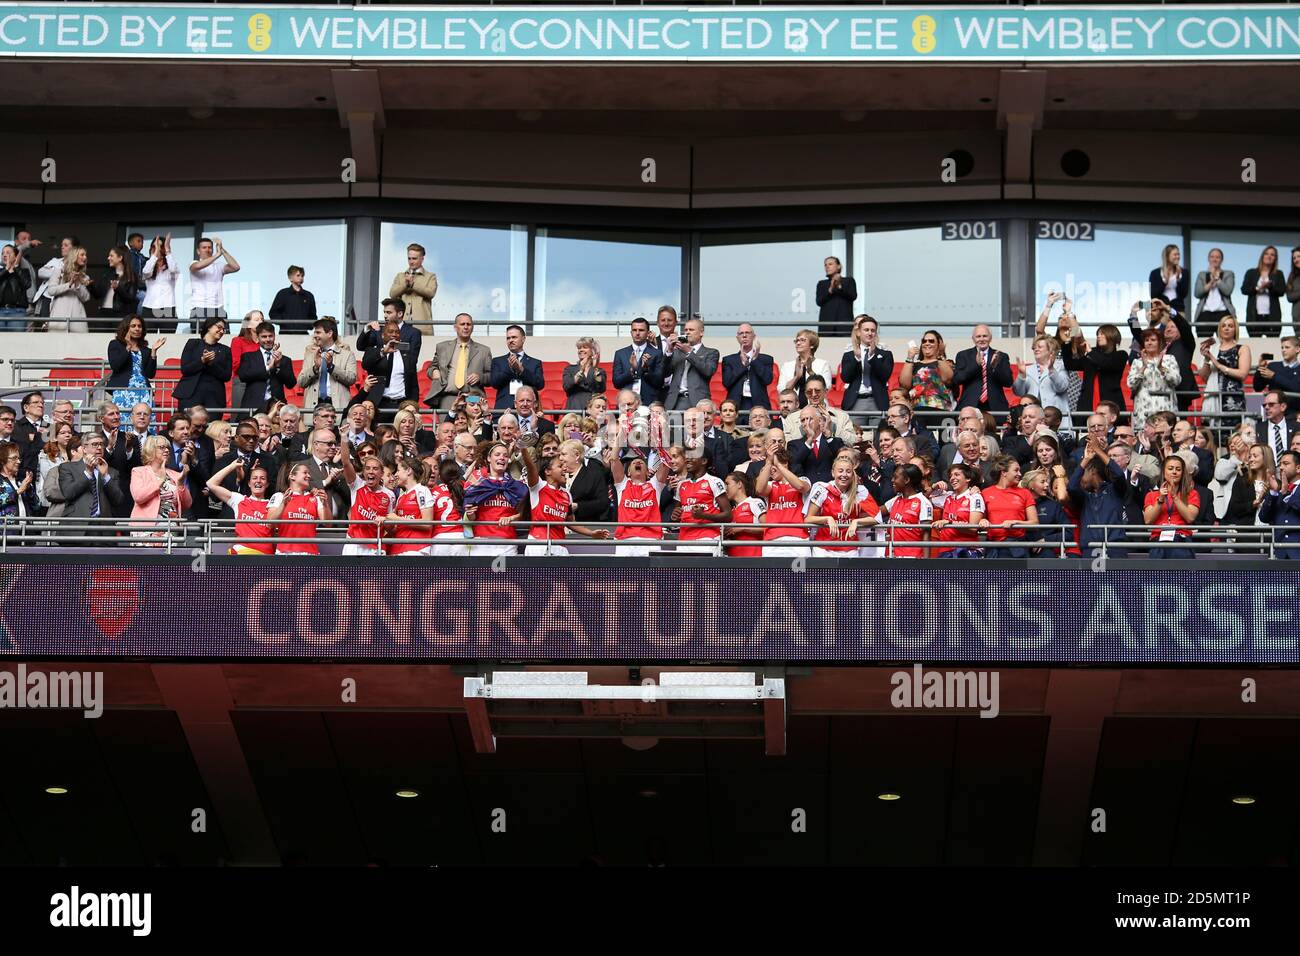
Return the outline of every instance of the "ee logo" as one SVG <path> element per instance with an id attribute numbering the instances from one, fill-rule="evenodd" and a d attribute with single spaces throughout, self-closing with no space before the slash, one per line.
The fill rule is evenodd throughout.
<path id="1" fill-rule="evenodd" d="M 258 13 L 249 17 L 248 22 L 249 31 L 247 41 L 249 49 L 255 52 L 263 52 L 271 46 L 271 37 L 270 30 L 272 23 L 271 18 L 266 13 Z"/>
<path id="2" fill-rule="evenodd" d="M 926 54 L 933 52 L 937 46 L 937 39 L 935 33 L 937 26 L 935 19 L 928 15 L 921 15 L 914 18 L 912 23 L 913 33 L 912 47 L 919 53 Z"/>

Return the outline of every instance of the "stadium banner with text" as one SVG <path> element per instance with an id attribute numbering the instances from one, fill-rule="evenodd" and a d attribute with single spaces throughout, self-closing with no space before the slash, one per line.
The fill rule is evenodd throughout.
<path id="1" fill-rule="evenodd" d="M 942 563 L 905 560 L 723 564 L 679 559 L 612 562 L 511 559 L 497 571 L 484 559 L 442 563 L 419 559 L 200 559 L 128 558 L 111 566 L 74 560 L 0 565 L 0 657 L 29 658 L 464 660 L 469 659 L 603 660 L 964 661 L 1135 663 L 1296 663 L 1300 630 L 1300 577 L 1290 562 L 1204 568 L 1130 567 L 1118 560 L 1095 572 L 1087 561 Z"/>
<path id="2" fill-rule="evenodd" d="M 691 7 L 441 6 L 437 7 L 27 3 L 0 2 L 0 56 L 249 59 L 568 61 L 785 61 L 1071 61 L 1300 59 L 1300 7 L 1285 4 L 1046 6 L 896 6 Z"/>

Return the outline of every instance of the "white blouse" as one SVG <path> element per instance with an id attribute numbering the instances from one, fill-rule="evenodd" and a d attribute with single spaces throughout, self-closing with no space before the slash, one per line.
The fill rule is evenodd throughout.
<path id="1" fill-rule="evenodd" d="M 179 270 L 172 256 L 168 254 L 165 258 L 163 268 L 159 270 L 158 275 L 153 277 L 153 271 L 158 256 L 153 256 L 148 259 L 143 270 L 143 277 L 146 283 L 146 292 L 142 307 L 157 310 L 174 309 L 176 304 L 176 287 L 179 275 Z"/>

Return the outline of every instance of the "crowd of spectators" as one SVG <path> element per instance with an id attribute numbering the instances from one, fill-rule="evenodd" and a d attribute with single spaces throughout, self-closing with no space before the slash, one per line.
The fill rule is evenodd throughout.
<path id="1" fill-rule="evenodd" d="M 200 239 L 192 274 L 209 285 L 190 314 L 197 334 L 183 345 L 175 412 L 158 428 L 149 397 L 163 339 L 149 340 L 149 325 L 175 318 L 174 304 L 148 305 L 155 281 L 176 268 L 164 235 L 137 272 L 128 246 L 108 256 L 117 277 L 92 294 L 124 305 L 109 357 L 111 376 L 95 429 L 77 435 L 68 402 L 46 421 L 42 393 L 26 395 L 20 411 L 0 406 L 0 516 L 119 519 L 104 531 L 145 545 L 177 523 L 219 517 L 234 519 L 235 553 L 317 553 L 320 527 L 347 520 L 348 553 L 414 555 L 565 553 L 565 540 L 614 538 L 623 556 L 656 549 L 747 556 L 1011 556 L 1088 554 L 1103 541 L 1114 555 L 1191 558 L 1190 533 L 1203 528 L 1218 551 L 1256 549 L 1274 524 L 1280 557 L 1300 557 L 1300 338 L 1282 338 L 1280 359 L 1252 353 L 1240 339 L 1220 252 L 1191 284 L 1172 245 L 1151 277 L 1152 299 L 1131 309 L 1127 350 L 1118 325 L 1102 325 L 1090 347 L 1066 298 L 1049 295 L 1029 351 L 1017 364 L 983 324 L 953 359 L 940 332 L 928 329 L 897 363 L 872 316 L 844 314 L 858 293 L 832 256 L 817 297 L 829 322 L 843 322 L 851 343 L 836 366 L 818 356 L 820 333 L 801 329 L 785 362 L 766 354 L 752 326 L 741 324 L 732 355 L 704 345 L 704 322 L 698 315 L 682 323 L 671 305 L 630 324 L 630 342 L 614 351 L 609 383 L 596 339 L 582 337 L 562 377 L 566 409 L 548 418 L 538 406 L 546 375 L 519 325 L 509 326 L 503 356 L 474 340 L 473 316 L 456 315 L 453 335 L 420 360 L 437 277 L 424 269 L 424 249 L 413 243 L 377 319 L 349 345 L 332 316 L 320 317 L 295 265 L 271 312 L 310 325 L 312 337 L 298 372 L 279 344 L 276 322 L 254 310 L 229 346 L 220 280 L 239 266 L 218 240 Z M 1277 297 L 1286 294 L 1274 252 L 1246 275 L 1252 335 L 1272 327 Z M 1246 415 L 1247 387 L 1263 395 L 1261 421 Z M 64 258 L 76 269 L 84 254 L 69 237 Z M 7 271 L 13 275 L 21 245 L 5 247 Z M 715 406 L 711 384 L 719 374 L 727 397 Z M 287 404 L 294 387 L 303 388 L 303 408 Z M 1185 312 L 1189 288 L 1198 302 L 1193 320 Z M 1198 346 L 1191 321 L 1207 336 Z"/>

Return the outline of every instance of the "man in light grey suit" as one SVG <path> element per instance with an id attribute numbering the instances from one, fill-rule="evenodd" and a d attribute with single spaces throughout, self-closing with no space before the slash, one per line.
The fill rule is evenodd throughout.
<path id="1" fill-rule="evenodd" d="M 720 351 L 702 346 L 704 325 L 701 319 L 693 318 L 685 323 L 685 340 L 677 339 L 668 357 L 671 377 L 665 401 L 668 410 L 681 410 L 694 407 L 700 400 L 711 398 L 710 382 L 719 365 Z"/>
<path id="2" fill-rule="evenodd" d="M 114 516 L 114 509 L 123 503 L 124 495 L 119 485 L 117 473 L 110 468 L 104 455 L 105 440 L 101 432 L 88 432 L 82 439 L 83 458 L 79 461 L 69 461 L 58 466 L 59 492 L 64 502 L 63 516 L 69 518 L 110 518 Z M 98 532 L 90 531 L 75 533 L 92 536 Z M 111 526 L 105 526 L 104 531 L 109 532 Z"/>
<path id="3" fill-rule="evenodd" d="M 488 347 L 472 340 L 474 321 L 468 313 L 460 313 L 455 320 L 456 338 L 437 343 L 434 358 L 427 373 L 432 385 L 424 401 L 428 406 L 443 409 L 450 409 L 460 395 L 476 395 L 485 398 L 485 386 L 490 377 L 492 355 Z"/>

